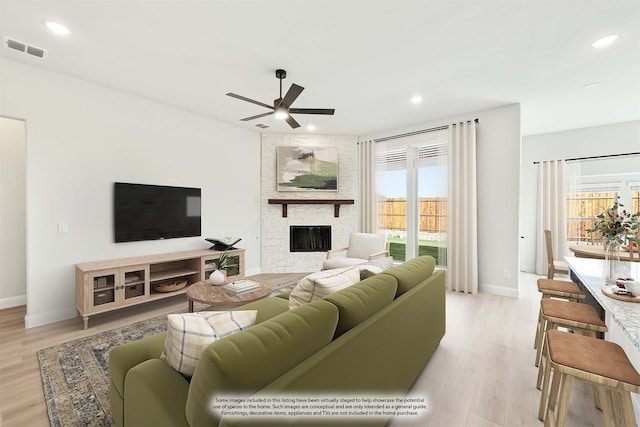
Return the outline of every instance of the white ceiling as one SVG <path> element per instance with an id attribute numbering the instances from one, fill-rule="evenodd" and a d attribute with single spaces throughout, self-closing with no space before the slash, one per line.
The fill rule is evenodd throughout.
<path id="1" fill-rule="evenodd" d="M 46 61 L 2 47 L 0 56 L 70 75 L 260 132 L 254 124 L 262 122 L 271 127 L 266 131 L 308 133 L 304 126 L 314 122 L 318 134 L 368 135 L 513 103 L 522 103 L 522 133 L 526 135 L 640 119 L 640 0 L 433 1 L 273 0 L 0 0 L 0 34 L 49 50 Z M 300 108 L 336 108 L 335 116 L 295 115 L 302 127 L 294 131 L 272 116 L 245 123 L 237 119 L 268 111 L 262 107 L 224 96 L 229 91 L 270 104 L 278 95 L 278 81 L 273 74 L 277 67 L 288 70 L 283 92 L 294 82 L 306 88 L 292 106 Z M 73 33 L 65 37 L 54 36 L 42 23 L 51 18 L 67 25 Z M 596 38 L 615 32 L 620 38 L 608 48 L 598 49 L 589 46 Z M 413 94 L 421 94 L 425 100 L 416 107 L 409 100 Z M 599 86 L 584 88 L 595 81 Z"/>

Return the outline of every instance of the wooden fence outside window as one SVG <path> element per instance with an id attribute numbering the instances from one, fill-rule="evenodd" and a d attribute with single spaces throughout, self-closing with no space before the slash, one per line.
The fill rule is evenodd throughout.
<path id="1" fill-rule="evenodd" d="M 447 229 L 447 199 L 443 197 L 423 197 L 419 199 L 419 228 L 420 232 L 446 233 Z M 378 198 L 378 225 L 381 230 L 406 230 L 406 198 Z"/>
<path id="2" fill-rule="evenodd" d="M 566 199 L 567 231 L 567 239 L 574 242 L 583 241 L 592 241 L 598 238 L 585 230 L 593 228 L 595 217 L 603 212 L 612 206 L 618 193 L 610 192 L 605 193 L 573 193 L 567 194 Z"/>

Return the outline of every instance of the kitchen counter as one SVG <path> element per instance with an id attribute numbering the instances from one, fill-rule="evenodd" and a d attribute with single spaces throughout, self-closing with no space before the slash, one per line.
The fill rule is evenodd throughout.
<path id="1" fill-rule="evenodd" d="M 591 294 L 606 314 L 606 320 L 607 324 L 611 329 L 610 319 L 616 323 L 628 338 L 638 352 L 640 350 L 640 303 L 628 302 L 614 299 L 603 294 L 601 290 L 605 283 L 603 275 L 604 265 L 604 260 L 572 257 L 566 257 L 565 259 L 571 271 L 580 282 Z M 629 277 L 640 280 L 640 264 L 636 263 L 628 263 L 630 272 Z"/>

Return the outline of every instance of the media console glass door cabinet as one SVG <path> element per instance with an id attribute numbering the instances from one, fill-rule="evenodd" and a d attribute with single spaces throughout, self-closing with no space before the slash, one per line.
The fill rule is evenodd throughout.
<path id="1" fill-rule="evenodd" d="M 90 316 L 130 306 L 184 294 L 188 285 L 208 279 L 223 251 L 209 250 L 191 251 L 81 263 L 76 265 L 76 307 L 84 323 L 84 328 L 88 329 L 88 321 Z M 229 280 L 238 280 L 245 277 L 244 249 L 227 250 L 233 267 L 225 272 Z M 185 287 L 173 292 L 159 292 L 153 289 L 162 284 L 176 284 L 186 282 Z"/>

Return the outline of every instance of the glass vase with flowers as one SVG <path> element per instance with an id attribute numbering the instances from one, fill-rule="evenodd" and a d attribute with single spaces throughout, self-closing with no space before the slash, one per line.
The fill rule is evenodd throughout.
<path id="1" fill-rule="evenodd" d="M 637 245 L 640 241 L 639 231 L 640 221 L 640 212 L 633 214 L 625 209 L 620 200 L 619 195 L 612 207 L 608 208 L 602 213 L 596 216 L 593 228 L 586 230 L 591 233 L 598 233 L 602 240 L 605 250 L 605 260 L 604 275 L 605 279 L 608 284 L 614 284 L 618 277 L 628 277 L 624 274 L 628 268 L 625 263 L 621 263 L 618 251 L 623 245 L 628 244 L 632 248 L 634 243 Z"/>

